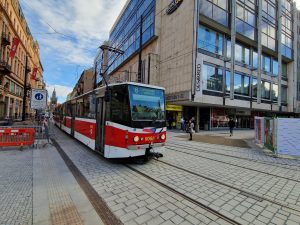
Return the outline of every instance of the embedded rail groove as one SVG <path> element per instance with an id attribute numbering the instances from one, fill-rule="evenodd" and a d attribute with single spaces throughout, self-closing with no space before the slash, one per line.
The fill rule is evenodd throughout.
<path id="1" fill-rule="evenodd" d="M 169 166 L 183 171 L 191 174 L 202 178 L 210 181 L 227 187 L 233 189 L 237 191 L 241 194 L 247 197 L 250 197 L 259 201 L 263 201 L 263 200 L 277 205 L 294 211 L 300 212 L 300 209 L 299 209 L 286 205 L 280 203 L 264 197 L 252 193 L 238 188 L 220 181 L 218 181 L 214 179 L 208 177 L 191 171 L 178 166 L 172 164 L 167 162 L 162 161 L 158 159 L 156 159 L 156 161 Z"/>
<path id="2" fill-rule="evenodd" d="M 230 218 L 207 206 L 198 201 L 191 198 L 186 195 L 179 192 L 173 188 L 157 180 L 138 170 L 132 167 L 127 164 L 126 167 L 132 171 L 146 178 L 151 181 L 172 192 L 175 194 L 180 196 L 190 202 L 198 206 L 207 211 L 231 224 L 236 225 L 243 225 L 238 222 L 237 222 Z M 157 160 L 157 161 L 161 162 L 158 160 Z"/>
<path id="3" fill-rule="evenodd" d="M 166 146 L 167 149 L 178 152 L 188 155 L 194 156 L 200 158 L 206 159 L 217 162 L 233 166 L 245 169 L 250 170 L 261 173 L 272 176 L 288 180 L 296 182 L 300 182 L 300 180 L 292 179 L 294 178 L 289 178 L 282 176 L 258 170 L 255 169 L 242 166 L 233 164 L 234 163 L 230 163 L 215 159 L 212 159 L 208 157 L 197 155 L 198 154 L 189 153 L 175 149 L 173 148 L 175 147 L 168 147 Z"/>
<path id="4" fill-rule="evenodd" d="M 229 157 L 233 158 L 246 160 L 259 163 L 261 164 L 270 165 L 274 166 L 274 164 L 264 161 L 253 159 L 251 159 L 244 157 L 235 156 L 222 153 L 213 152 L 205 150 L 204 150 L 201 148 L 195 146 L 191 146 L 189 145 L 188 147 L 185 145 L 181 145 L 177 143 L 175 144 L 177 145 L 168 143 L 167 144 L 166 146 L 176 147 L 180 146 L 182 148 L 186 149 L 190 151 L 195 151 L 209 153 L 207 154 L 219 155 L 227 157 Z M 300 169 L 298 169 L 300 165 L 291 165 L 283 163 L 277 163 L 276 166 L 287 169 L 291 169 L 286 167 L 295 167 L 294 170 L 299 171 L 300 171 Z M 192 150 L 188 148 L 189 147 L 193 147 L 197 150 Z"/>
<path id="5" fill-rule="evenodd" d="M 64 151 L 55 139 L 51 139 L 53 143 L 54 147 L 55 147 L 67 166 L 84 192 L 97 213 L 102 220 L 104 224 L 109 225 L 122 225 L 123 223 L 114 215 L 105 202 L 99 195 L 84 176 L 77 167 L 72 161 L 69 157 Z"/>

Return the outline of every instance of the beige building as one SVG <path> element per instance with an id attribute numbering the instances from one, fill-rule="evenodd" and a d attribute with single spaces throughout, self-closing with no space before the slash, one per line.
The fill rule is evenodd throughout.
<path id="1" fill-rule="evenodd" d="M 136 1 L 128 0 L 125 6 L 110 32 L 109 45 L 125 52 L 120 55 L 111 51 L 107 51 L 109 69 L 107 74 L 110 82 L 133 81 L 147 83 L 166 87 L 167 117 L 178 123 L 181 117 L 190 118 L 195 115 L 198 129 L 221 129 L 226 128 L 230 117 L 234 118 L 238 128 L 254 128 L 254 116 L 294 116 L 299 108 L 297 102 L 297 34 L 297 18 L 294 2 L 287 0 L 273 1 L 269 0 L 247 1 L 238 0 L 230 1 L 186 0 L 179 1 L 165 0 L 152 0 Z M 96 60 L 98 67 L 103 64 L 103 57 L 98 56 Z"/>
<path id="2" fill-rule="evenodd" d="M 20 118 L 22 114 L 23 97 L 25 92 L 27 96 L 26 105 L 26 114 L 29 115 L 35 112 L 30 109 L 30 89 L 33 88 L 45 89 L 45 84 L 43 78 L 43 68 L 40 59 L 39 44 L 33 39 L 18 0 L 1 0 L 0 7 L 0 32 L 1 36 L 0 45 L 0 105 L 0 120 L 4 118 Z M 13 38 L 18 38 L 20 41 L 14 59 L 9 56 L 12 46 Z M 32 73 L 36 67 L 37 71 L 36 79 L 32 79 Z M 27 73 L 27 80 L 25 86 L 25 73 Z M 28 88 L 24 93 L 24 86 Z M 26 66 L 26 60 L 27 62 L 27 69 Z"/>
<path id="3" fill-rule="evenodd" d="M 92 68 L 85 70 L 81 73 L 81 75 L 74 88 L 69 98 L 73 98 L 84 94 L 94 89 L 95 80 L 94 79 L 94 69 Z"/>

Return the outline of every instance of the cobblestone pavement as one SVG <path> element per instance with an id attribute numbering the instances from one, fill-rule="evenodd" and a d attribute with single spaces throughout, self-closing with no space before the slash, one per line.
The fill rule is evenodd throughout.
<path id="1" fill-rule="evenodd" d="M 32 224 L 32 184 L 33 180 L 32 167 L 32 150 L 26 150 L 22 151 L 16 150 L 10 150 L 6 151 L 0 151 L 0 225 L 19 224 Z"/>
<path id="2" fill-rule="evenodd" d="M 135 169 L 146 175 L 204 205 L 241 224 L 300 224 L 299 196 L 300 192 L 299 181 L 299 171 L 295 170 L 298 161 L 272 158 L 261 151 L 190 142 L 170 136 L 164 157 L 160 160 L 169 164 L 167 164 L 154 160 L 142 165 L 131 164 Z M 93 154 L 83 146 L 78 144 L 61 133 L 58 137 L 58 141 L 68 155 L 92 185 L 98 193 L 106 202 L 110 208 L 121 220 L 125 224 L 227 224 L 224 220 L 212 214 L 163 187 L 140 175 L 135 173 L 119 163 L 114 163 L 108 160 L 103 160 Z M 228 154 L 232 157 L 222 155 L 203 153 L 201 149 L 215 153 Z M 197 157 L 197 155 L 207 157 L 205 158 Z"/>

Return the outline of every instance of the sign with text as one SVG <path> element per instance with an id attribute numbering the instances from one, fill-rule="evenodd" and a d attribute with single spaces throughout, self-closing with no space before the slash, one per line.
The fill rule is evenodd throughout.
<path id="1" fill-rule="evenodd" d="M 45 109 L 47 105 L 47 91 L 42 89 L 32 89 L 31 98 L 31 108 L 34 109 Z"/>
<path id="2" fill-rule="evenodd" d="M 203 59 L 202 54 L 198 54 L 197 57 L 196 61 L 195 78 L 195 96 L 197 97 L 201 97 L 202 95 L 202 77 L 203 63 Z"/>
<path id="3" fill-rule="evenodd" d="M 182 0 L 171 0 L 171 2 L 168 6 L 166 10 L 166 13 L 169 15 L 176 11 L 182 3 L 184 1 Z"/>

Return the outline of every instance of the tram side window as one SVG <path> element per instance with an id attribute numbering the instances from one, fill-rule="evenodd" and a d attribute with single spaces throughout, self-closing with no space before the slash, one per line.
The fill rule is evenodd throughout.
<path id="1" fill-rule="evenodd" d="M 112 91 L 111 110 L 111 121 L 117 123 L 124 125 L 130 125 L 130 115 L 128 97 L 128 91 L 127 91 L 125 86 L 123 87 L 118 87 L 113 89 Z"/>
<path id="2" fill-rule="evenodd" d="M 67 103 L 66 108 L 66 116 L 67 116 L 71 117 L 72 115 L 72 107 L 71 103 Z"/>
<path id="3" fill-rule="evenodd" d="M 83 97 L 83 116 L 86 118 L 95 119 L 96 117 L 96 99 L 94 95 L 87 95 Z"/>
<path id="4" fill-rule="evenodd" d="M 84 110 L 83 103 L 83 98 L 77 100 L 77 103 L 76 112 L 77 110 L 76 115 L 78 117 L 84 117 L 84 113 L 82 112 L 84 112 L 83 108 Z"/>

